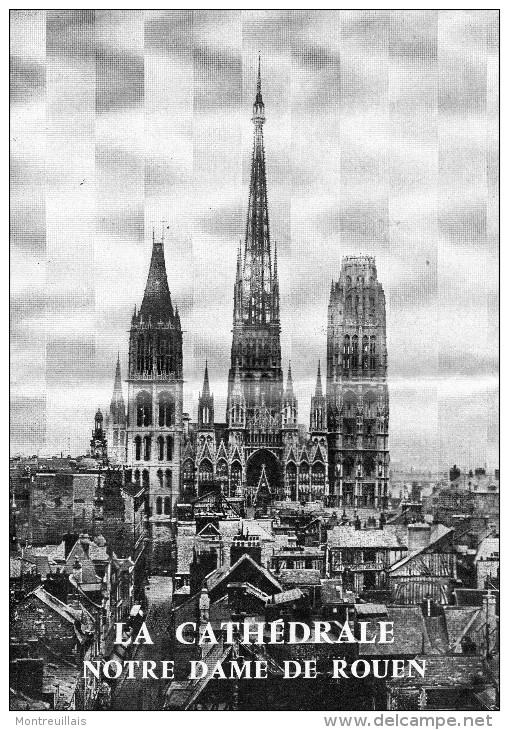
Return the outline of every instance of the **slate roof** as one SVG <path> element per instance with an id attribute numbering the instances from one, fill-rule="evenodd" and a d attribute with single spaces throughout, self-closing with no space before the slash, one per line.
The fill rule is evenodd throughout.
<path id="1" fill-rule="evenodd" d="M 472 628 L 477 619 L 482 612 L 482 608 L 473 606 L 446 606 L 444 609 L 444 619 L 446 624 L 449 646 L 452 651 L 458 644 L 465 633 L 467 628 Z"/>
<path id="2" fill-rule="evenodd" d="M 354 607 L 356 612 L 358 616 L 387 616 L 387 607 L 383 604 L 366 603 L 364 604 L 355 604 Z"/>
<path id="3" fill-rule="evenodd" d="M 274 553 L 275 556 L 280 557 L 288 557 L 297 559 L 305 557 L 324 557 L 324 548 L 320 547 L 306 546 L 298 546 L 297 549 L 290 549 L 286 546 L 284 546 Z"/>
<path id="4" fill-rule="evenodd" d="M 65 559 L 65 544 L 63 541 L 58 545 L 30 546 L 24 549 L 23 550 L 23 557 L 46 556 L 49 560 L 64 561 Z"/>
<path id="5" fill-rule="evenodd" d="M 449 533 L 454 532 L 453 528 L 445 527 L 447 526 L 439 524 L 432 527 L 429 544 L 418 549 L 410 552 L 403 558 L 399 561 L 391 566 L 390 570 L 394 571 L 396 570 L 416 556 L 422 553 Z"/>
<path id="6" fill-rule="evenodd" d="M 357 548 L 383 548 L 406 549 L 406 544 L 399 539 L 395 526 L 389 525 L 383 529 L 363 530 L 357 530 L 352 526 L 336 526 L 329 530 L 327 534 L 327 543 L 329 547 L 334 548 L 340 547 Z"/>
<path id="7" fill-rule="evenodd" d="M 227 568 L 226 566 L 221 567 L 209 574 L 206 579 L 206 584 L 209 591 L 210 591 L 214 588 L 243 562 L 250 563 L 268 580 L 272 583 L 274 587 L 281 591 L 281 585 L 275 576 L 265 568 L 257 563 L 247 553 L 243 553 L 234 564 Z"/>
<path id="8" fill-rule="evenodd" d="M 321 579 L 321 597 L 323 603 L 332 604 L 343 603 L 342 592 L 342 582 L 338 579 Z"/>
<path id="9" fill-rule="evenodd" d="M 320 586 L 321 581 L 320 576 L 320 571 L 317 569 L 282 569 L 277 576 L 283 586 L 292 584 L 306 586 Z"/>
<path id="10" fill-rule="evenodd" d="M 100 583 L 100 579 L 97 575 L 91 556 L 87 555 L 79 538 L 69 553 L 66 562 L 66 568 L 68 572 L 72 572 L 75 561 L 77 560 L 81 563 L 82 569 L 82 584 L 93 584 Z M 97 549 L 103 551 L 105 548 L 101 549 Z M 89 547 L 89 554 L 91 551 Z"/>
<path id="11" fill-rule="evenodd" d="M 500 542 L 499 538 L 492 537 L 488 537 L 482 540 L 478 548 L 474 559 L 476 562 L 480 560 L 485 560 L 489 558 L 494 558 L 498 559 L 500 552 Z"/>
<path id="12" fill-rule="evenodd" d="M 380 643 L 364 644 L 359 644 L 359 656 L 366 656 L 416 655 L 423 652 L 430 653 L 431 647 L 422 612 L 420 606 L 387 606 L 387 621 L 394 622 L 394 642 L 385 644 Z"/>
<path id="13" fill-rule="evenodd" d="M 280 593 L 276 594 L 268 599 L 268 603 L 279 605 L 279 604 L 296 601 L 303 597 L 304 594 L 302 592 L 299 588 L 295 588 L 295 589 L 284 591 Z"/>
<path id="14" fill-rule="evenodd" d="M 31 596 L 35 596 L 50 609 L 54 611 L 65 620 L 74 626 L 76 621 L 81 621 L 82 626 L 93 628 L 95 624 L 89 612 L 82 607 L 76 609 L 64 603 L 51 594 L 46 591 L 42 586 L 39 586 L 27 596 L 27 600 Z"/>
<path id="15" fill-rule="evenodd" d="M 69 664 L 58 663 L 52 663 L 45 664 L 44 671 L 43 692 L 55 691 L 58 685 L 58 695 L 55 710 L 68 710 L 76 690 L 78 680 L 80 676 L 80 669 Z"/>
<path id="16" fill-rule="evenodd" d="M 426 661 L 425 677 L 421 677 L 416 671 L 412 677 L 394 678 L 387 678 L 388 684 L 402 686 L 451 687 L 457 688 L 463 686 L 470 686 L 476 683 L 476 677 L 486 677 L 486 665 L 483 657 L 474 655 L 442 655 L 426 656 L 420 655 L 415 658 L 420 662 Z"/>

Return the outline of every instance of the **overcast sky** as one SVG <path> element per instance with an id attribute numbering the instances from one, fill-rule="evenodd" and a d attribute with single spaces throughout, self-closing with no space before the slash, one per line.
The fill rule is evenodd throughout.
<path id="1" fill-rule="evenodd" d="M 497 223 L 498 15 L 496 11 L 225 11 L 19 10 L 11 12 L 12 290 L 12 451 L 81 453 L 87 448 L 95 410 L 110 403 L 117 349 L 125 376 L 130 318 L 135 304 L 140 305 L 149 264 L 152 226 L 169 225 L 165 248 L 169 285 L 184 328 L 185 409 L 194 417 L 206 357 L 216 401 L 216 419 L 223 420 L 230 349 L 236 250 L 245 227 L 257 56 L 261 52 L 270 224 L 279 255 L 283 362 L 291 360 L 301 422 L 307 422 L 318 357 L 325 359 L 328 292 L 346 254 L 373 254 L 386 295 L 389 363 L 391 459 L 400 464 L 442 469 L 452 463 L 497 466 L 498 236 Z"/>

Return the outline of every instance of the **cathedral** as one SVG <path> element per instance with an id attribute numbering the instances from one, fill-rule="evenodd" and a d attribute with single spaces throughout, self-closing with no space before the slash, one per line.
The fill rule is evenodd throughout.
<path id="1" fill-rule="evenodd" d="M 183 409 L 183 378 L 182 331 L 178 308 L 173 306 L 167 279 L 163 241 L 153 236 L 151 261 L 142 304 L 133 314 L 130 327 L 126 406 L 124 402 L 120 364 L 117 360 L 113 394 L 102 440 L 102 414 L 95 419 L 100 431 L 91 445 L 99 455 L 106 449 L 108 461 L 132 470 L 132 479 L 145 487 L 150 518 L 152 523 L 166 523 L 177 516 L 177 507 L 215 492 L 243 510 L 253 509 L 263 514 L 273 502 L 319 502 L 348 511 L 364 508 L 383 512 L 387 503 L 389 463 L 386 322 L 384 290 L 378 280 L 374 257 L 364 256 L 343 258 L 339 280 L 332 282 L 328 311 L 325 391 L 319 362 L 307 426 L 301 426 L 290 366 L 284 379 L 280 337 L 280 312 L 277 250 L 270 237 L 263 130 L 265 115 L 259 69 L 253 113 L 254 137 L 245 239 L 238 251 L 233 296 L 233 329 L 225 422 L 217 422 L 207 364 L 197 406 L 197 423 L 192 423 Z"/>

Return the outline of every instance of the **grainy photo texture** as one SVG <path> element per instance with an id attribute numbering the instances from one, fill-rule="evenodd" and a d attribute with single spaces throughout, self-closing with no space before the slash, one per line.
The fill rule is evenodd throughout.
<path id="1" fill-rule="evenodd" d="M 11 261 L 10 698 L 12 710 L 493 710 L 499 706 L 498 223 L 498 10 L 13 10 L 11 14 Z"/>

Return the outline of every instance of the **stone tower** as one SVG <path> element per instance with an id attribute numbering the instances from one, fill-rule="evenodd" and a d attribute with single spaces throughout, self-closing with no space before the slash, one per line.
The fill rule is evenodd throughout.
<path id="1" fill-rule="evenodd" d="M 387 507 L 389 464 L 388 436 L 389 408 L 388 390 L 386 381 L 387 363 L 385 295 L 381 284 L 377 279 L 375 259 L 369 256 L 348 256 L 343 259 L 339 281 L 332 283 L 328 311 L 327 348 L 327 385 L 326 389 L 328 429 L 329 473 L 331 500 L 334 505 L 346 508 L 383 510 Z"/>
<path id="2" fill-rule="evenodd" d="M 90 452 L 92 457 L 105 462 L 107 458 L 107 444 L 106 433 L 103 427 L 103 415 L 100 409 L 98 409 L 95 415 L 94 422 L 94 429 L 92 433 L 92 437 L 90 444 L 91 449 Z"/>
<path id="3" fill-rule="evenodd" d="M 152 255 L 144 296 L 139 312 L 135 311 L 132 318 L 129 343 L 128 392 L 127 463 L 133 467 L 133 481 L 140 481 L 147 490 L 149 514 L 152 523 L 168 522 L 174 514 L 180 487 L 180 464 L 183 420 L 182 332 L 178 309 L 173 309 L 166 271 L 163 239 L 157 241 L 153 234 Z"/>
<path id="4" fill-rule="evenodd" d="M 114 464 L 124 464 L 126 460 L 126 428 L 127 424 L 125 404 L 123 396 L 120 360 L 119 355 L 117 360 L 113 392 L 108 415 L 106 421 L 106 426 L 108 446 L 108 457 L 110 462 Z"/>
<path id="5" fill-rule="evenodd" d="M 263 463 L 266 468 L 266 478 L 273 493 L 282 493 L 283 485 L 281 459 L 283 452 L 282 424 L 283 376 L 281 362 L 279 296 L 276 249 L 271 245 L 269 225 L 263 127 L 265 120 L 265 111 L 261 90 L 260 67 L 258 67 L 257 91 L 253 108 L 254 137 L 244 251 L 239 247 L 234 295 L 233 336 L 228 384 L 227 423 L 230 433 L 230 441 L 242 442 L 243 460 L 246 464 L 245 487 L 249 496 L 256 493 Z M 234 399 L 240 405 L 239 394 L 233 392 L 240 382 L 246 413 L 232 409 Z M 245 419 L 245 428 L 239 434 L 239 420 L 241 416 Z M 236 420 L 232 422 L 232 412 Z"/>

